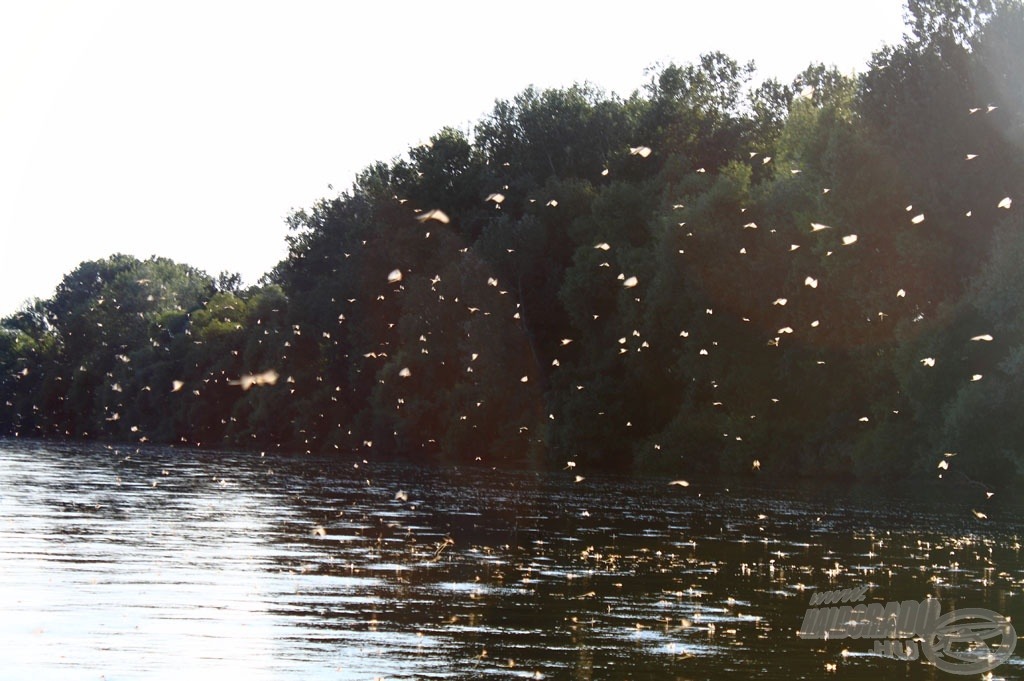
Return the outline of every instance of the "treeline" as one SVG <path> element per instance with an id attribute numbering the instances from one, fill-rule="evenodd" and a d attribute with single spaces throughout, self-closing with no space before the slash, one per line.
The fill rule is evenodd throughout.
<path id="1" fill-rule="evenodd" d="M 251 289 L 158 257 L 143 261 L 120 255 L 78 266 L 49 300 L 37 301 L 2 321 L 0 336 L 0 431 L 26 436 L 98 438 L 221 447 L 396 454 L 423 460 L 509 465 L 533 464 L 703 474 L 757 470 L 767 476 L 815 475 L 890 478 L 935 472 L 939 460 L 968 478 L 997 482 L 1020 473 L 1024 426 L 1024 128 L 1024 10 L 1019 2 L 962 2 L 910 1 L 906 41 L 878 52 L 859 78 L 814 64 L 790 83 L 751 83 L 753 67 L 716 52 L 691 65 L 658 67 L 642 90 L 624 99 L 590 86 L 524 92 L 496 107 L 469 132 L 446 128 L 403 158 L 366 168 L 350 190 L 289 217 L 288 257 Z"/>

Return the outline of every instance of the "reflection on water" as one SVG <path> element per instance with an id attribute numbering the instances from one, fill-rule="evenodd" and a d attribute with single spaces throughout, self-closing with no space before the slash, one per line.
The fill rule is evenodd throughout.
<path id="1" fill-rule="evenodd" d="M 784 492 L 716 485 L 668 486 L 666 480 L 588 477 L 495 472 L 488 469 L 440 470 L 368 463 L 348 457 L 329 459 L 145 448 L 74 447 L 0 441 L 0 649 L 4 679 L 212 678 L 231 671 L 250 679 L 591 678 L 954 678 L 921 661 L 905 663 L 872 655 L 869 640 L 809 641 L 795 636 L 814 590 L 871 584 L 868 601 L 940 598 L 943 613 L 956 607 L 987 608 L 1024 622 L 1021 504 L 993 497 L 986 521 L 971 514 L 972 501 L 940 489 L 930 500 L 829 490 Z M 1024 678 L 1019 653 L 995 670 L 995 678 Z"/>

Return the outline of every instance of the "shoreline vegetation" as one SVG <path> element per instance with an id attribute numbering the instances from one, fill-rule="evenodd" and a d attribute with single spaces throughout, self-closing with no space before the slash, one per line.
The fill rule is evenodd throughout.
<path id="1" fill-rule="evenodd" d="M 0 322 L 0 435 L 286 452 L 329 452 L 456 464 L 642 472 L 678 476 L 755 475 L 771 481 L 798 477 L 886 481 L 946 477 L 981 487 L 1011 484 L 1024 471 L 1024 218 L 1024 9 L 1020 2 L 932 2 L 909 2 L 907 39 L 878 52 L 859 77 L 814 64 L 789 83 L 751 83 L 753 67 L 712 52 L 693 64 L 657 66 L 642 89 L 623 99 L 586 84 L 558 90 L 526 90 L 496 107 L 470 131 L 445 128 L 405 157 L 368 166 L 349 189 L 288 217 L 288 256 L 253 287 L 156 256 L 145 260 L 119 254 L 78 265 L 47 300 L 35 300 Z"/>

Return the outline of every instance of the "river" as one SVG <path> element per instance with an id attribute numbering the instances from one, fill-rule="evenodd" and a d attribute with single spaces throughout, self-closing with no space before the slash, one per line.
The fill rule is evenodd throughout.
<path id="1" fill-rule="evenodd" d="M 237 673 L 245 679 L 412 679 L 429 678 L 664 679 L 959 678 L 922 660 L 902 661 L 875 654 L 871 639 L 807 639 L 797 636 L 812 593 L 867 585 L 867 602 L 938 599 L 943 614 L 955 608 L 985 608 L 1024 622 L 1021 500 L 938 485 L 907 493 L 839 486 L 768 488 L 750 480 L 669 485 L 669 479 L 604 476 L 574 469 L 549 474 L 377 463 L 350 456 L 318 457 L 0 440 L 0 677 L 7 679 L 206 679 Z M 1024 679 L 1023 648 L 993 670 L 994 678 Z"/>

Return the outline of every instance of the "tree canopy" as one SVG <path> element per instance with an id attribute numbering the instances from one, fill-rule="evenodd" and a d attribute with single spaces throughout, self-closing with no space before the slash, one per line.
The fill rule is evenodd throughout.
<path id="1" fill-rule="evenodd" d="M 216 278 L 159 257 L 143 261 L 121 255 L 80 264 L 47 300 L 36 301 L 0 323 L 0 431 L 27 436 L 108 438 L 208 446 L 395 455 L 430 461 L 563 466 L 566 460 L 612 470 L 892 478 L 951 469 L 990 483 L 1020 474 L 1023 460 L 1016 416 L 1024 406 L 1024 225 L 1019 211 L 1024 202 L 1024 10 L 1019 2 L 910 0 L 906 41 L 877 52 L 860 77 L 814 63 L 788 83 L 752 83 L 754 67 L 713 52 L 693 64 L 657 66 L 642 89 L 623 99 L 589 84 L 550 90 L 527 89 L 466 130 L 445 128 L 402 158 L 368 167 L 349 189 L 288 217 L 288 256 L 257 286 L 245 288 L 228 272 Z"/>

